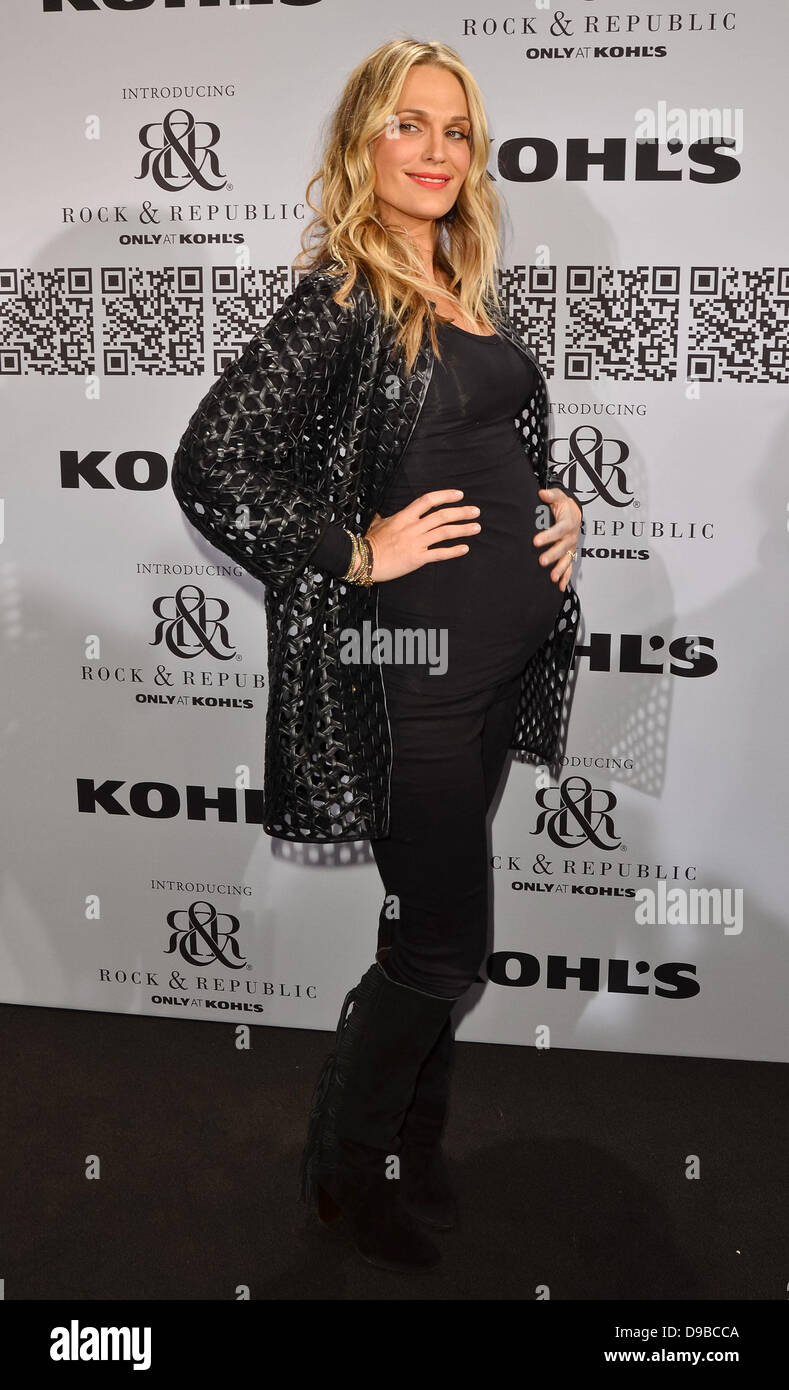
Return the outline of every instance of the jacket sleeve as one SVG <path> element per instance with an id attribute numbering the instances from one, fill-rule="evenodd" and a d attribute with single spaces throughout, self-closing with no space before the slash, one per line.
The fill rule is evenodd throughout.
<path id="1" fill-rule="evenodd" d="M 334 576 L 343 576 L 347 571 L 351 562 L 352 548 L 351 539 L 343 525 L 339 523 L 331 523 L 326 529 L 311 557 L 311 562 L 316 566 Z"/>
<path id="2" fill-rule="evenodd" d="M 334 304 L 331 287 L 306 275 L 262 329 L 214 382 L 191 417 L 172 461 L 171 487 L 190 523 L 220 550 L 265 584 L 281 588 L 302 571 L 334 517 L 330 497 L 300 483 L 295 457 L 300 439 L 325 405 L 353 341 L 355 318 L 352 307 Z"/>

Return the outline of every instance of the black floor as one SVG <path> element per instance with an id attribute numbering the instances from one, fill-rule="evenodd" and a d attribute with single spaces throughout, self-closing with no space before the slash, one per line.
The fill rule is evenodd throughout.
<path id="1" fill-rule="evenodd" d="M 250 1051 L 237 1050 L 234 1025 L 3 1005 L 0 1010 L 5 1062 L 2 1127 L 3 1273 L 6 1300 L 235 1300 L 245 1286 L 252 1300 L 537 1299 L 546 1285 L 552 1300 L 786 1300 L 789 1276 L 787 1067 L 776 1064 L 458 1043 L 446 1146 L 461 1204 L 461 1224 L 438 1238 L 445 1253 L 439 1269 L 423 1275 L 391 1275 L 363 1263 L 341 1235 L 325 1232 L 297 1200 L 298 1166 L 312 1090 L 332 1034 L 254 1026 Z M 699 1178 L 686 1176 L 696 1157 Z M 85 1175 L 98 1162 L 100 1177 Z"/>

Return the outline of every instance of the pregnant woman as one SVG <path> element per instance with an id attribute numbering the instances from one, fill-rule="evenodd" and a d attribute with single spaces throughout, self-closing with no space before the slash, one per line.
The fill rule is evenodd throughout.
<path id="1" fill-rule="evenodd" d="M 317 1091 L 305 1161 L 305 1191 L 314 1191 L 324 1220 L 345 1210 L 362 1255 L 391 1269 L 432 1267 L 439 1255 L 433 1243 L 410 1228 L 398 1205 L 424 1225 L 440 1229 L 452 1226 L 456 1209 L 439 1145 L 447 1108 L 453 1044 L 452 1006 L 476 980 L 485 955 L 488 919 L 488 853 L 486 819 L 510 746 L 524 667 L 555 624 L 575 553 L 580 509 L 575 501 L 549 490 L 542 496 L 514 422 L 536 392 L 536 366 L 486 318 L 469 318 L 449 290 L 451 274 L 440 262 L 439 225 L 456 204 L 469 168 L 472 140 L 484 149 L 487 133 L 473 127 L 464 85 L 453 70 L 424 60 L 411 66 L 394 104 L 396 120 L 374 146 L 376 219 L 411 244 L 433 289 L 424 295 L 436 321 L 438 355 L 415 428 L 367 534 L 372 558 L 371 577 L 378 584 L 377 627 L 392 637 L 390 653 L 397 653 L 397 632 L 434 632 L 432 651 L 445 650 L 440 672 L 426 661 L 383 665 L 393 748 L 389 834 L 370 842 L 387 896 L 379 921 L 377 964 L 346 999 L 335 1052 L 328 1060 Z M 351 580 L 363 564 L 348 531 L 329 526 L 313 557 Z M 538 527 L 548 496 L 565 522 L 562 554 L 549 573 Z M 400 1205 L 381 1179 L 385 1151 L 397 1152 Z M 346 1176 L 330 1173 L 328 1128 L 343 1144 Z M 402 65 L 403 45 L 394 44 L 390 56 Z M 456 490 L 465 507 L 450 506 Z"/>
<path id="2" fill-rule="evenodd" d="M 404 38 L 383 44 L 351 73 L 332 121 L 321 170 L 322 194 L 308 274 L 239 361 L 230 365 L 193 416 L 173 464 L 173 490 L 193 524 L 268 585 L 270 703 L 266 734 L 267 832 L 293 839 L 357 838 L 365 825 L 385 891 L 375 961 L 344 999 L 333 1048 L 317 1081 L 302 1159 L 301 1193 L 327 1225 L 343 1217 L 362 1258 L 389 1270 L 416 1271 L 434 1267 L 441 1255 L 429 1231 L 451 1226 L 456 1211 L 441 1152 L 453 1046 L 452 1008 L 477 979 L 486 949 L 488 914 L 487 816 L 511 746 L 551 762 L 556 708 L 571 662 L 579 611 L 570 583 L 581 509 L 547 469 L 547 393 L 541 372 L 496 298 L 499 204 L 487 167 L 491 145 L 479 87 L 458 54 L 443 44 Z M 437 637 L 441 663 L 390 660 L 373 671 L 341 665 L 338 636 L 372 615 L 380 632 L 423 631 Z"/>

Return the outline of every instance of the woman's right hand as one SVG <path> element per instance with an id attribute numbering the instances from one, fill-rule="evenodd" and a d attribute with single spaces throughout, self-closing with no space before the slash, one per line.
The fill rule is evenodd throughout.
<path id="1" fill-rule="evenodd" d="M 383 519 L 377 512 L 365 533 L 373 551 L 372 581 L 377 582 L 398 578 L 434 561 L 444 561 L 465 554 L 470 547 L 466 544 L 428 549 L 437 542 L 478 532 L 482 528 L 476 520 L 480 509 L 476 506 L 446 506 L 464 496 L 462 491 L 453 489 L 426 492 L 401 510 Z M 439 511 L 424 515 L 432 507 L 440 507 Z"/>

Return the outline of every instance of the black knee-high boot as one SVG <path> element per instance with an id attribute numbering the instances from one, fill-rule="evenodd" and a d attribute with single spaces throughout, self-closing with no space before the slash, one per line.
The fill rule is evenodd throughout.
<path id="1" fill-rule="evenodd" d="M 441 1146 L 441 1141 L 448 1112 L 451 1070 L 454 1058 L 454 1026 L 451 1014 L 447 1019 L 436 1042 L 420 1068 L 412 1101 L 400 1130 L 401 1196 L 407 1211 L 424 1225 L 443 1230 L 453 1228 L 457 1218 L 457 1205 Z M 384 920 L 382 909 L 376 958 L 384 964 L 390 948 L 391 932 Z"/>
<path id="2" fill-rule="evenodd" d="M 421 1069 L 417 1081 L 413 1100 L 402 1126 L 400 1151 L 402 1200 L 409 1213 L 425 1225 L 446 1230 L 454 1226 L 457 1216 L 457 1203 L 450 1181 L 441 1143 L 448 1111 L 451 1072 L 454 1055 L 454 1022 L 449 1018 Z"/>
<path id="3" fill-rule="evenodd" d="M 443 1027 L 456 1000 L 428 994 L 392 980 L 378 960 L 346 998 L 338 1024 L 335 1048 L 327 1059 L 316 1087 L 301 1171 L 301 1196 L 307 1203 L 316 1202 L 320 1218 L 328 1224 L 342 1214 L 350 1226 L 356 1248 L 365 1259 L 384 1268 L 409 1272 L 432 1268 L 441 1254 L 406 1210 L 400 1197 L 398 1135 L 414 1093 L 418 1071 Z"/>

